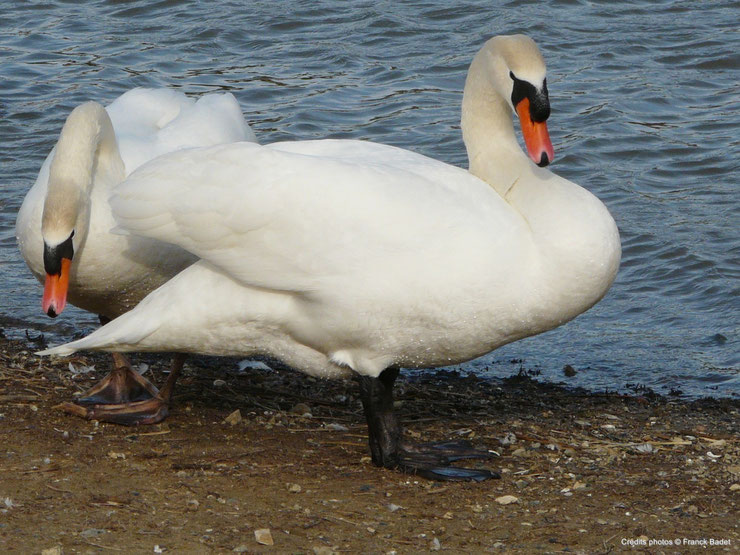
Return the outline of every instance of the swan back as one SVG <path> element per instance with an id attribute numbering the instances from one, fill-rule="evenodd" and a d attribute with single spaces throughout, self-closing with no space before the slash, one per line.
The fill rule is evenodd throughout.
<path id="1" fill-rule="evenodd" d="M 106 109 L 94 102 L 86 103 L 74 109 L 67 118 L 57 143 L 42 166 L 37 179 L 20 208 L 16 222 L 16 234 L 20 250 L 30 269 L 43 282 L 47 273 L 44 260 L 64 250 L 68 259 L 72 255 L 69 288 L 70 300 L 77 306 L 113 317 L 134 305 L 141 297 L 192 261 L 193 256 L 175 247 L 146 240 L 126 238 L 109 233 L 115 225 L 108 202 L 110 191 L 138 166 L 155 157 L 174 150 L 239 141 L 255 141 L 255 136 L 245 120 L 234 97 L 230 93 L 208 95 L 196 100 L 172 90 L 139 88 L 128 92 L 117 99 Z"/>

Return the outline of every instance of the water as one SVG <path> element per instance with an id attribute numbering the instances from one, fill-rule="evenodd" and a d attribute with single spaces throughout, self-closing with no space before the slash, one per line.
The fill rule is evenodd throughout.
<path id="1" fill-rule="evenodd" d="M 516 343 L 462 367 L 496 375 L 511 374 L 510 359 L 524 359 L 524 367 L 539 369 L 545 379 L 561 380 L 565 363 L 580 371 L 566 382 L 596 390 L 623 390 L 627 384 L 643 384 L 663 393 L 679 388 L 686 396 L 740 396 L 740 373 L 738 277 L 740 265 L 738 170 L 740 14 L 736 2 L 569 0 L 451 3 L 443 0 L 348 2 L 287 1 L 207 2 L 98 0 L 91 2 L 5 2 L 0 30 L 0 324 L 9 336 L 21 336 L 27 329 L 43 331 L 56 342 L 96 326 L 96 318 L 73 308 L 53 322 L 39 312 L 40 287 L 29 274 L 16 249 L 13 229 L 16 212 L 71 108 L 88 99 L 108 102 L 134 86 L 171 86 L 193 94 L 225 89 L 234 93 L 262 142 L 333 137 L 368 139 L 404 147 L 464 167 L 467 161 L 459 129 L 459 109 L 467 65 L 487 37 L 523 31 L 536 39 L 546 57 L 553 114 L 548 123 L 557 155 L 552 170 L 590 189 L 608 205 L 621 230 L 624 252 L 620 275 L 607 297 L 589 312 L 557 330 Z"/>

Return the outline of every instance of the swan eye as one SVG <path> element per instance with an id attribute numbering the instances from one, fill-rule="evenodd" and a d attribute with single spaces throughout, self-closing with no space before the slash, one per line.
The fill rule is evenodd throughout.
<path id="1" fill-rule="evenodd" d="M 546 121 L 550 113 L 549 97 L 546 84 L 546 79 L 544 80 L 542 89 L 538 91 L 534 85 L 527 81 L 517 78 L 510 70 L 510 76 L 513 81 L 513 87 L 511 95 L 511 101 L 514 108 L 526 97 L 530 103 L 530 113 L 533 121 L 537 122 Z"/>
<path id="2" fill-rule="evenodd" d="M 53 247 L 49 247 L 45 242 L 44 247 L 43 258 L 45 270 L 49 275 L 58 275 L 61 273 L 62 259 L 72 260 L 74 255 L 73 238 L 74 232 L 73 230 L 69 237 L 61 243 Z"/>

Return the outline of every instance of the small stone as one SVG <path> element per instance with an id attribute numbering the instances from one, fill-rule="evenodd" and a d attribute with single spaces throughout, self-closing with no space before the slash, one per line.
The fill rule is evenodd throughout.
<path id="1" fill-rule="evenodd" d="M 127 458 L 126 457 L 125 453 L 122 453 L 111 451 L 109 452 L 108 453 L 108 457 L 114 459 L 121 459 L 125 460 Z"/>
<path id="2" fill-rule="evenodd" d="M 238 424 L 242 421 L 242 417 L 239 408 L 230 414 L 224 419 L 224 423 L 231 424 L 229 425 L 234 426 Z"/>
<path id="3" fill-rule="evenodd" d="M 512 452 L 512 456 L 519 457 L 523 457 L 527 456 L 527 453 L 525 448 L 521 447 L 516 449 L 516 450 Z"/>
<path id="4" fill-rule="evenodd" d="M 305 417 L 312 417 L 312 415 L 310 407 L 304 403 L 298 403 L 292 408 L 290 412 L 297 415 Z"/>
<path id="5" fill-rule="evenodd" d="M 86 538 L 93 538 L 101 535 L 107 532 L 107 530 L 103 529 L 99 529 L 91 528 L 83 531 L 79 534 L 81 537 Z"/>
<path id="6" fill-rule="evenodd" d="M 506 495 L 495 498 L 496 502 L 502 505 L 506 505 L 514 503 L 518 503 L 519 500 L 518 497 L 511 495 Z"/>
<path id="7" fill-rule="evenodd" d="M 292 493 L 299 493 L 302 491 L 302 487 L 298 484 L 293 483 L 295 484 L 289 484 L 288 491 Z"/>
<path id="8" fill-rule="evenodd" d="M 192 511 L 197 511 L 199 507 L 199 503 L 198 500 L 194 499 L 189 499 L 187 502 L 187 510 Z"/>
<path id="9" fill-rule="evenodd" d="M 163 547 L 157 544 L 156 546 L 155 544 L 153 551 L 158 554 L 164 553 L 165 550 L 167 550 Z"/>
<path id="10" fill-rule="evenodd" d="M 430 548 L 431 551 L 438 551 L 441 549 L 441 545 L 439 539 L 435 537 L 434 537 L 431 543 Z"/>
<path id="11" fill-rule="evenodd" d="M 270 529 L 257 529 L 254 531 L 254 535 L 257 542 L 262 545 L 274 545 L 274 542 L 271 533 Z"/>
<path id="12" fill-rule="evenodd" d="M 729 489 L 734 492 L 735 491 L 740 491 L 740 483 L 735 483 L 731 485 Z"/>
<path id="13" fill-rule="evenodd" d="M 337 551 L 327 546 L 315 546 L 312 548 L 314 555 L 336 555 Z"/>
<path id="14" fill-rule="evenodd" d="M 575 369 L 570 365 L 568 364 L 564 366 L 563 371 L 563 372 L 566 377 L 572 377 L 576 375 L 577 373 Z"/>
<path id="15" fill-rule="evenodd" d="M 517 435 L 512 432 L 507 432 L 503 437 L 499 439 L 499 443 L 504 446 L 512 445 L 512 444 L 516 443 L 517 439 Z"/>
<path id="16" fill-rule="evenodd" d="M 41 555 L 61 555 L 63 554 L 62 545 L 58 545 L 53 547 L 41 550 Z"/>
<path id="17" fill-rule="evenodd" d="M 250 549 L 247 545 L 243 544 L 234 548 L 232 551 L 236 553 L 244 553 L 250 551 Z"/>
<path id="18" fill-rule="evenodd" d="M 217 379 L 213 381 L 213 386 L 218 388 L 223 387 L 226 385 L 226 381 L 225 381 L 221 379 Z"/>
<path id="19" fill-rule="evenodd" d="M 388 508 L 391 512 L 395 512 L 401 509 L 403 509 L 403 507 L 395 504 L 394 503 L 390 503 L 388 506 Z"/>
<path id="20" fill-rule="evenodd" d="M 442 518 L 450 520 L 454 518 L 454 516 L 452 512 L 446 512 L 442 517 Z"/>
<path id="21" fill-rule="evenodd" d="M 335 431 L 340 431 L 345 432 L 350 430 L 345 426 L 341 424 L 335 423 L 330 423 L 325 426 L 328 429 Z"/>

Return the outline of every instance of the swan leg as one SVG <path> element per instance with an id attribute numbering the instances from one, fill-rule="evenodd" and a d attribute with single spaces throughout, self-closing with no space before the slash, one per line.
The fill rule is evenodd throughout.
<path id="1" fill-rule="evenodd" d="M 132 369 L 126 358 L 122 354 L 114 353 L 114 368 L 104 379 L 87 392 L 85 396 L 74 403 L 63 403 L 58 407 L 66 412 L 90 419 L 132 426 L 152 424 L 163 421 L 169 415 L 169 406 L 175 384 L 183 367 L 185 356 L 180 354 L 174 355 L 170 375 L 161 391 Z"/>
<path id="2" fill-rule="evenodd" d="M 375 465 L 441 481 L 480 481 L 492 478 L 500 478 L 500 474 L 488 470 L 470 469 L 451 466 L 450 463 L 462 459 L 477 459 L 490 458 L 490 452 L 473 449 L 469 443 L 464 441 L 420 444 L 414 445 L 402 441 L 402 430 L 398 417 L 393 409 L 393 398 L 392 389 L 399 372 L 398 368 L 388 368 L 376 378 L 364 376 L 359 377 L 361 397 L 368 426 L 370 451 Z"/>

